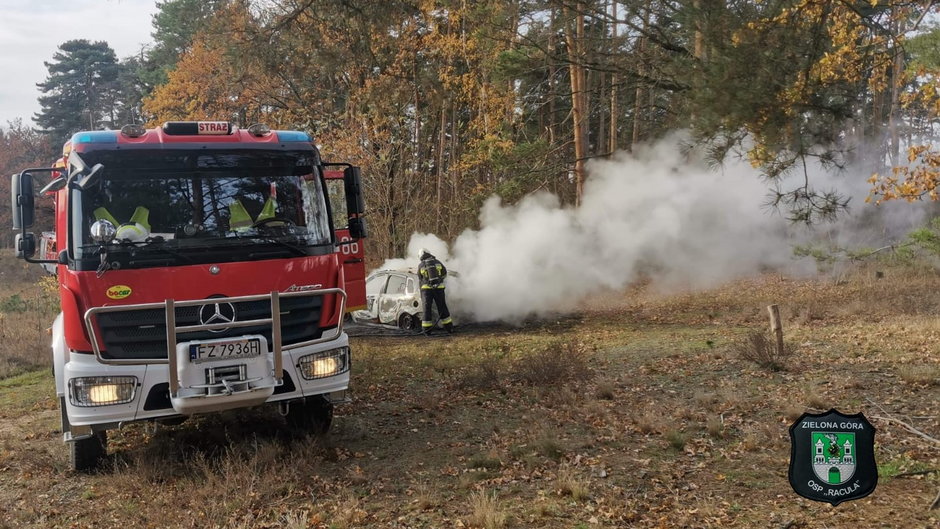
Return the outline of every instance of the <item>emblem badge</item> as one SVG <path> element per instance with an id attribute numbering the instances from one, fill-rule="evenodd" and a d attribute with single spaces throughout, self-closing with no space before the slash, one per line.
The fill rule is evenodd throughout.
<path id="1" fill-rule="evenodd" d="M 115 285 L 108 288 L 106 292 L 107 297 L 111 299 L 118 300 L 126 298 L 130 296 L 132 292 L 131 287 L 126 285 Z"/>
<path id="2" fill-rule="evenodd" d="M 874 456 L 874 428 L 862 414 L 846 415 L 833 409 L 823 414 L 804 414 L 790 427 L 791 455 L 788 475 L 790 483 L 796 493 L 811 500 L 825 502 L 837 505 L 842 502 L 859 499 L 871 493 L 877 485 L 877 469 Z"/>
<path id="3" fill-rule="evenodd" d="M 232 303 L 222 302 L 224 303 L 213 303 L 202 305 L 199 309 L 198 315 L 200 324 L 204 325 L 226 323 L 233 323 L 236 319 L 236 309 Z M 209 330 L 209 332 L 223 332 L 229 329 L 227 328 Z"/>

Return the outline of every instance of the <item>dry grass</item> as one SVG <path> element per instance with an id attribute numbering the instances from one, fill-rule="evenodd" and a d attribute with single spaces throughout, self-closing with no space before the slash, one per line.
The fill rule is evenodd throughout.
<path id="1" fill-rule="evenodd" d="M 481 469 L 494 470 L 498 469 L 503 465 L 498 455 L 493 450 L 485 454 L 479 454 L 471 458 L 468 462 L 467 467 L 473 469 Z"/>
<path id="2" fill-rule="evenodd" d="M 805 406 L 795 404 L 791 404 L 786 406 L 784 413 L 785 419 L 790 423 L 792 423 L 799 419 L 805 411 Z"/>
<path id="3" fill-rule="evenodd" d="M 720 417 L 710 417 L 706 424 L 706 431 L 712 438 L 719 439 L 724 436 L 724 420 Z"/>
<path id="4" fill-rule="evenodd" d="M 605 380 L 598 381 L 595 391 L 595 398 L 603 400 L 614 400 L 615 396 L 616 386 L 613 381 L 605 379 Z"/>
<path id="5" fill-rule="evenodd" d="M 492 475 L 487 471 L 468 471 L 459 475 L 456 486 L 459 490 L 474 490 L 479 482 L 489 479 Z"/>
<path id="6" fill-rule="evenodd" d="M 543 434 L 534 441 L 532 445 L 538 455 L 553 461 L 560 461 L 564 456 L 566 451 L 562 443 L 555 437 L 549 434 Z"/>
<path id="7" fill-rule="evenodd" d="M 461 375 L 457 380 L 455 385 L 457 389 L 476 391 L 485 391 L 495 389 L 503 386 L 506 381 L 507 369 L 506 363 L 503 356 L 487 355 L 472 365 L 469 369 L 462 371 Z"/>
<path id="8" fill-rule="evenodd" d="M 662 433 L 666 428 L 667 421 L 661 413 L 650 411 L 643 411 L 639 416 L 634 418 L 635 426 L 640 433 L 647 434 Z"/>
<path id="9" fill-rule="evenodd" d="M 589 487 L 586 481 L 579 478 L 573 469 L 566 467 L 562 467 L 558 472 L 555 481 L 555 488 L 558 494 L 565 496 L 569 496 L 575 501 L 580 502 L 589 499 Z"/>
<path id="10" fill-rule="evenodd" d="M 719 396 L 714 392 L 697 389 L 694 394 L 693 399 L 696 404 L 703 409 L 715 410 L 720 401 Z"/>
<path id="11" fill-rule="evenodd" d="M 752 362 L 765 369 L 772 371 L 781 371 L 786 369 L 788 359 L 794 355 L 795 347 L 792 343 L 785 343 L 782 350 L 778 351 L 775 339 L 770 337 L 768 333 L 761 331 L 751 331 L 747 336 L 737 341 L 732 345 L 732 349 L 736 355 L 742 359 Z"/>
<path id="12" fill-rule="evenodd" d="M 705 293 L 659 298 L 635 296 L 621 307 L 570 322 L 549 321 L 513 329 L 480 327 L 453 340 L 418 340 L 378 336 L 354 337 L 353 404 L 338 407 L 333 432 L 323 440 L 289 435 L 276 411 L 266 408 L 201 417 L 153 432 L 138 423 L 112 433 L 112 468 L 98 475 L 73 475 L 67 471 L 50 376 L 42 370 L 0 380 L 0 527 L 282 527 L 503 527 L 707 527 L 810 526 L 824 518 L 828 527 L 869 527 L 890 519 L 896 527 L 938 527 L 940 513 L 925 510 L 937 493 L 936 477 L 884 479 L 871 499 L 833 508 L 797 499 L 785 478 L 789 449 L 786 426 L 805 409 L 884 414 L 867 405 L 867 396 L 890 412 L 912 418 L 922 432 L 940 432 L 940 409 L 931 372 L 940 364 L 940 302 L 931 293 L 940 290 L 940 277 L 887 274 L 882 281 L 804 282 L 768 277 Z M 812 318 L 788 308 L 787 339 L 801 345 L 789 372 L 763 372 L 722 354 L 739 335 L 766 323 L 765 305 L 782 300 L 811 308 Z M 905 461 L 900 471 L 938 468 L 940 453 L 901 427 L 878 422 L 879 461 Z M 32 278 L 19 289 L 6 284 L 0 298 L 26 293 Z M 546 377 L 530 367 L 547 358 L 555 360 Z M 584 361 L 569 370 L 567 349 Z M 858 316 L 845 315 L 840 308 L 857 303 Z M 482 377 L 465 384 L 462 377 L 476 371 Z M 499 364 L 488 372 L 483 360 Z"/>
<path id="13" fill-rule="evenodd" d="M 54 278 L 44 274 L 38 266 L 30 265 L 28 269 L 21 266 L 25 263 L 16 261 L 6 254 L 0 260 L 0 267 L 3 271 L 0 281 L 0 378 L 6 378 L 32 369 L 51 366 L 50 342 L 51 338 L 47 330 L 51 325 L 58 309 L 57 284 Z"/>
<path id="14" fill-rule="evenodd" d="M 422 483 L 415 488 L 414 494 L 414 498 L 412 502 L 416 510 L 420 511 L 424 511 L 436 508 L 440 505 L 439 495 L 426 483 Z"/>
<path id="15" fill-rule="evenodd" d="M 337 529 L 346 529 L 362 525 L 366 519 L 367 513 L 363 508 L 362 501 L 353 493 L 349 491 L 345 491 L 341 493 L 338 501 L 334 507 L 331 520 L 330 527 Z"/>
<path id="16" fill-rule="evenodd" d="M 824 397 L 820 392 L 819 388 L 812 386 L 805 387 L 804 400 L 806 407 L 812 408 L 818 410 L 827 410 L 831 407 L 830 400 Z"/>
<path id="17" fill-rule="evenodd" d="M 500 529 L 505 527 L 507 519 L 506 513 L 502 512 L 500 503 L 495 492 L 491 493 L 484 491 L 477 491 L 470 494 L 470 501 L 471 513 L 468 519 L 469 524 L 471 527 L 483 529 Z"/>
<path id="18" fill-rule="evenodd" d="M 671 448 L 678 451 L 682 451 L 684 449 L 689 438 L 687 434 L 675 428 L 670 428 L 663 432 L 663 436 L 666 440 Z"/>
<path id="19" fill-rule="evenodd" d="M 536 386 L 561 385 L 571 382 L 583 380 L 589 376 L 587 348 L 582 343 L 567 341 L 556 341 L 534 353 L 526 355 L 520 358 L 513 364 L 512 375 L 515 380 L 525 384 Z"/>
<path id="20" fill-rule="evenodd" d="M 897 373 L 900 379 L 910 384 L 925 386 L 936 386 L 940 385 L 940 366 L 925 365 L 919 366 L 904 366 L 898 369 Z"/>

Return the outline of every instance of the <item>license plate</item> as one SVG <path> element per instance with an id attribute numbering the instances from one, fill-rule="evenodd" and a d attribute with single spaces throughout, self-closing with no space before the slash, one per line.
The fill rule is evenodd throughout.
<path id="1" fill-rule="evenodd" d="M 203 343 L 190 345 L 190 358 L 194 363 L 218 360 L 226 360 L 259 356 L 261 352 L 259 339 L 253 338 L 254 339 L 224 341 Z"/>

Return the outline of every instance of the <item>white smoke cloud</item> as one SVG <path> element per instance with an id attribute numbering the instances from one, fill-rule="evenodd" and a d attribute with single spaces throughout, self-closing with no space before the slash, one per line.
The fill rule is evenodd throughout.
<path id="1" fill-rule="evenodd" d="M 584 298 L 602 291 L 622 289 L 642 277 L 663 288 L 704 288 L 771 269 L 790 274 L 804 274 L 816 270 L 813 262 L 793 258 L 793 244 L 814 235 L 803 228 L 793 228 L 783 217 L 765 208 L 768 189 L 756 170 L 743 161 L 732 161 L 715 170 L 684 151 L 682 134 L 656 143 L 590 163 L 581 207 L 562 207 L 555 196 L 538 192 L 509 207 L 494 196 L 485 202 L 480 215 L 480 230 L 465 230 L 450 246 L 432 234 L 413 234 L 406 258 L 387 261 L 382 268 L 417 266 L 418 248 L 426 248 L 460 276 L 448 280 L 448 305 L 461 315 L 478 320 L 518 320 L 528 316 L 572 311 Z M 841 188 L 853 198 L 852 205 L 863 205 L 867 189 L 864 173 L 846 179 L 854 184 L 850 187 L 837 185 L 840 178 L 816 172 L 813 182 Z M 825 229 L 832 242 L 858 239 L 856 231 L 848 228 L 858 212 Z M 923 216 L 905 203 L 906 208 L 896 208 L 905 224 L 918 221 Z"/>

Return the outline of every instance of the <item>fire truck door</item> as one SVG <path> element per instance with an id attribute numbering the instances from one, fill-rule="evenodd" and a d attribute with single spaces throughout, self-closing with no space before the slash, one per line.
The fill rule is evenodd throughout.
<path id="1" fill-rule="evenodd" d="M 340 243 L 339 250 L 344 270 L 347 298 L 347 312 L 366 309 L 365 269 L 364 254 L 364 241 L 351 239 L 348 223 L 347 205 L 344 181 L 344 170 L 328 170 L 324 172 L 335 227 L 336 241 Z"/>

